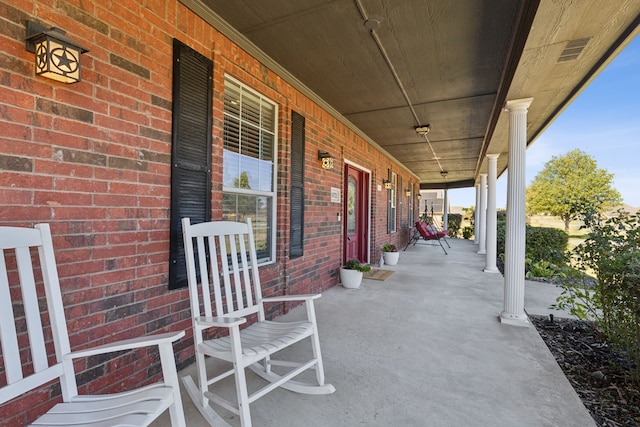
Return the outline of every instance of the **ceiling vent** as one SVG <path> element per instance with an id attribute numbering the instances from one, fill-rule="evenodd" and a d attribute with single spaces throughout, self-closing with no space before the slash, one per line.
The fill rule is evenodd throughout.
<path id="1" fill-rule="evenodd" d="M 588 43 L 591 38 L 584 38 L 582 39 L 572 40 L 568 42 L 564 49 L 560 55 L 557 62 L 560 63 L 572 61 L 578 58 Z"/>

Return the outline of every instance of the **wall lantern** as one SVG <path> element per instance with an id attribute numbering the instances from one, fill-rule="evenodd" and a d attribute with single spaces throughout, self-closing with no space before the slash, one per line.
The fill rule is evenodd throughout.
<path id="1" fill-rule="evenodd" d="M 405 191 L 405 195 L 407 196 L 411 196 L 412 195 L 412 191 L 410 189 L 406 189 Z"/>
<path id="2" fill-rule="evenodd" d="M 65 35 L 65 31 L 55 27 L 48 29 L 32 21 L 27 21 L 26 50 L 35 54 L 35 71 L 37 75 L 61 82 L 66 83 L 73 83 L 81 81 L 81 66 L 80 58 L 81 54 L 90 51 L 79 45 Z"/>
<path id="3" fill-rule="evenodd" d="M 384 188 L 390 190 L 388 189 L 392 189 L 392 185 L 391 181 L 387 179 L 383 179 Z"/>
<path id="4" fill-rule="evenodd" d="M 421 194 L 417 194 L 417 200 L 421 200 L 422 198 Z"/>
<path id="5" fill-rule="evenodd" d="M 318 159 L 321 160 L 321 165 L 323 169 L 333 169 L 334 165 L 334 159 L 328 152 L 319 150 L 318 153 Z"/>

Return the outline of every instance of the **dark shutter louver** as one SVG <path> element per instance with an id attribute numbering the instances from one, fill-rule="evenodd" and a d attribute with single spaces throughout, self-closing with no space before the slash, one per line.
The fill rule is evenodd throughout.
<path id="1" fill-rule="evenodd" d="M 211 192 L 211 137 L 212 115 L 212 82 L 213 62 L 174 38 L 173 89 L 173 111 L 171 189 L 170 246 L 169 289 L 187 286 L 181 223 L 182 218 L 189 217 L 192 223 L 198 223 L 210 220 Z"/>
<path id="2" fill-rule="evenodd" d="M 394 210 L 393 211 L 392 204 L 392 192 L 391 190 L 387 190 L 387 234 L 391 233 L 393 230 L 392 218 Z M 391 170 L 389 169 L 388 168 L 387 179 L 390 183 L 391 180 Z"/>
<path id="3" fill-rule="evenodd" d="M 305 143 L 305 118 L 301 115 L 292 111 L 291 164 L 291 183 L 290 206 L 290 258 L 295 258 L 303 255 L 304 225 L 304 165 Z"/>
<path id="4" fill-rule="evenodd" d="M 398 210 L 397 214 L 397 218 L 399 218 L 400 228 L 404 228 L 405 226 L 403 215 L 403 209 L 404 205 L 403 201 L 404 193 L 402 177 L 398 175 L 397 178 L 397 188 L 395 192 L 397 210 Z"/>

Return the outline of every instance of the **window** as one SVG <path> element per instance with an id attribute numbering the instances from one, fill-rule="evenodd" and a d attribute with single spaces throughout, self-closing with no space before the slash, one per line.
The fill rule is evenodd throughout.
<path id="1" fill-rule="evenodd" d="M 397 174 L 389 171 L 389 178 L 391 182 L 391 189 L 388 190 L 388 217 L 387 232 L 392 233 L 396 232 L 396 204 L 397 182 Z"/>
<path id="2" fill-rule="evenodd" d="M 259 262 L 264 264 L 275 261 L 275 168 L 277 107 L 274 103 L 229 77 L 225 77 L 224 91 L 223 207 L 223 220 L 244 221 L 250 216 L 253 223 L 256 248 Z"/>

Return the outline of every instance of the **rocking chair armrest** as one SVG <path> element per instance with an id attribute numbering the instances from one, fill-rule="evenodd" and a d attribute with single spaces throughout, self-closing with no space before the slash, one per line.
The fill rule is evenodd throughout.
<path id="1" fill-rule="evenodd" d="M 209 327 L 222 327 L 229 328 L 240 325 L 246 323 L 247 319 L 240 317 L 241 318 L 231 317 L 221 317 L 223 316 L 212 317 L 200 316 L 195 318 L 196 323 L 200 326 Z"/>
<path id="2" fill-rule="evenodd" d="M 64 355 L 64 359 L 71 360 L 75 358 L 86 357 L 95 355 L 132 349 L 156 345 L 160 345 L 174 342 L 185 335 L 185 331 L 179 331 L 177 332 L 173 332 L 153 335 L 124 340 L 98 346 L 87 349 L 75 351 Z"/>
<path id="3" fill-rule="evenodd" d="M 287 295 L 279 296 L 264 298 L 260 301 L 264 302 L 262 303 L 279 302 L 300 301 L 305 300 L 303 301 L 314 300 L 320 298 L 322 294 L 301 294 L 299 295 Z"/>

